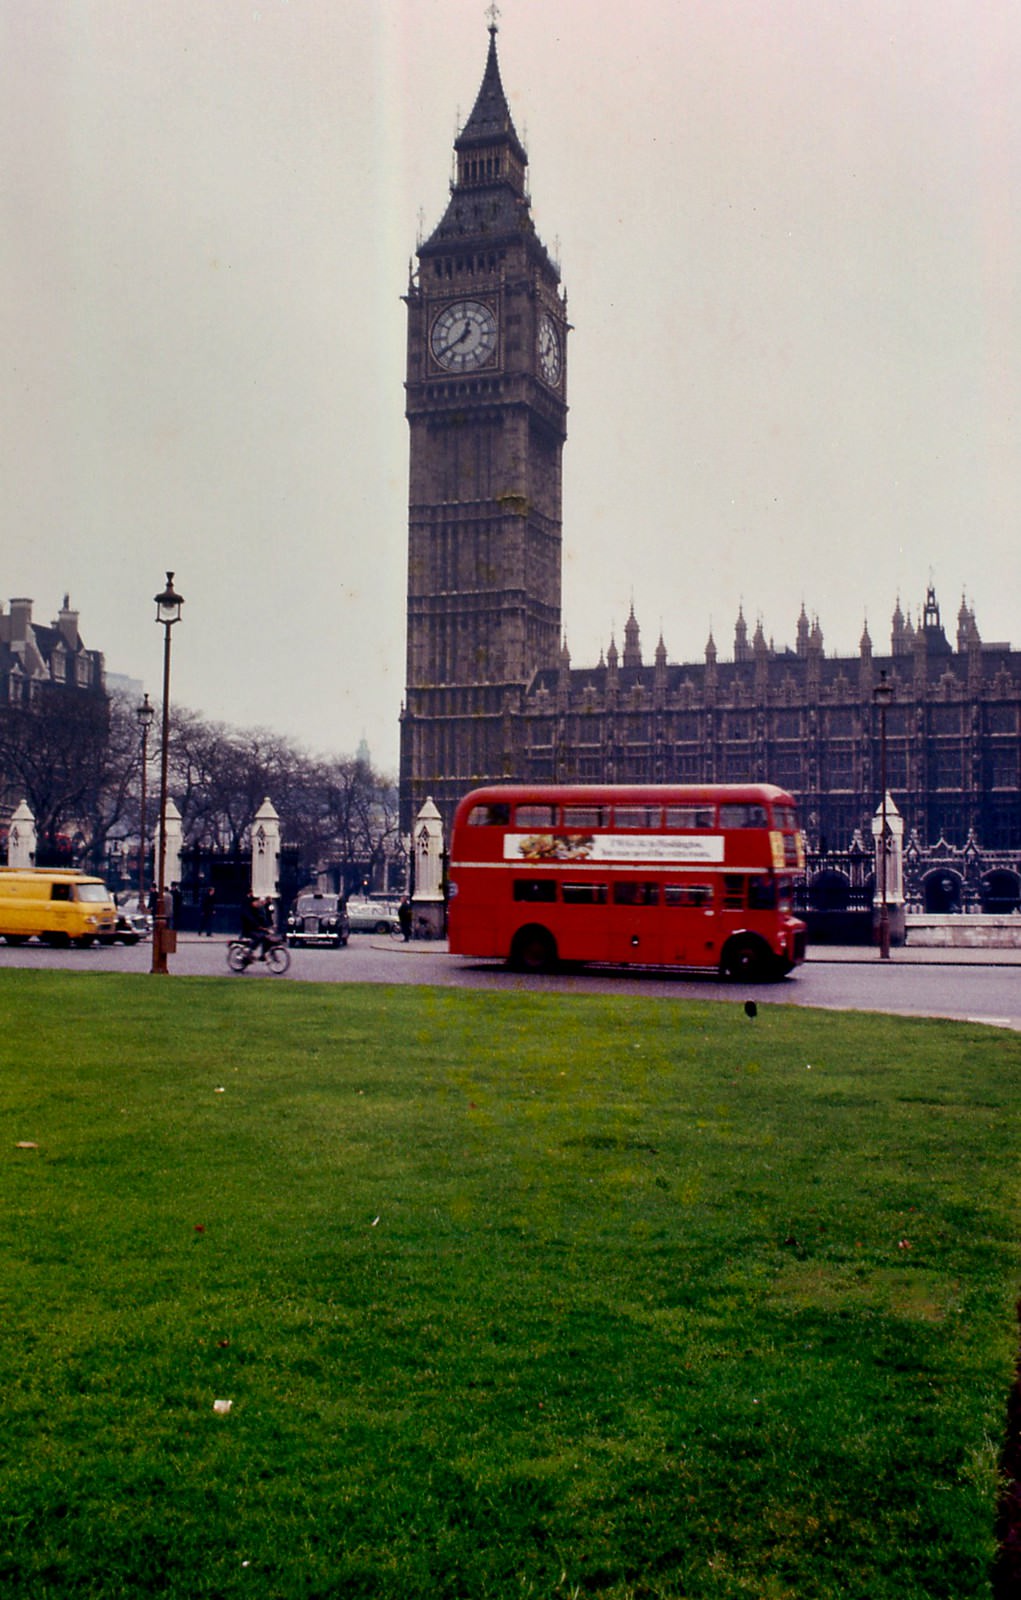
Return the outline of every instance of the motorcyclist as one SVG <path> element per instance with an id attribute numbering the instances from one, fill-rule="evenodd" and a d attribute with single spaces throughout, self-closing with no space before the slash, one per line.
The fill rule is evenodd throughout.
<path id="1" fill-rule="evenodd" d="M 242 907 L 240 936 L 251 944 L 253 958 L 264 959 L 267 950 L 272 942 L 273 934 L 269 902 L 256 899 L 254 893 L 249 890 Z"/>

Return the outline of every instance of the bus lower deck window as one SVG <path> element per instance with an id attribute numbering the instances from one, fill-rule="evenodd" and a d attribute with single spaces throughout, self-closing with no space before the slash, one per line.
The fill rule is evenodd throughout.
<path id="1" fill-rule="evenodd" d="M 664 889 L 664 904 L 673 907 L 681 906 L 688 907 L 707 907 L 712 905 L 712 887 L 708 884 L 665 884 Z"/>
<path id="2" fill-rule="evenodd" d="M 723 902 L 725 910 L 743 909 L 745 902 L 745 880 L 743 876 L 735 874 L 724 874 L 724 898 Z"/>
<path id="3" fill-rule="evenodd" d="M 564 882 L 561 888 L 562 901 L 566 904 L 606 904 L 608 900 L 608 886 L 604 883 L 581 882 L 571 883 Z"/>
<path id="4" fill-rule="evenodd" d="M 553 878 L 547 879 L 515 879 L 513 883 L 513 898 L 515 902 L 538 903 L 553 903 L 556 899 L 556 884 Z"/>
<path id="5" fill-rule="evenodd" d="M 748 905 L 751 910 L 772 910 L 776 904 L 776 887 L 775 882 L 769 875 L 754 875 L 748 879 Z"/>
<path id="6" fill-rule="evenodd" d="M 615 904 L 633 906 L 656 906 L 659 902 L 659 886 L 657 882 L 649 881 L 622 880 L 615 883 L 613 889 L 613 899 Z"/>

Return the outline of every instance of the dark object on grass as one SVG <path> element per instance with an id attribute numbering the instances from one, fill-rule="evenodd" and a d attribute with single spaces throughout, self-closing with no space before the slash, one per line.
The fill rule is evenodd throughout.
<path id="1" fill-rule="evenodd" d="M 753 1000 L 747 1000 L 744 1004 L 744 1010 L 746 1015 L 750 1018 L 756 1017 L 758 1012 L 757 1003 Z"/>

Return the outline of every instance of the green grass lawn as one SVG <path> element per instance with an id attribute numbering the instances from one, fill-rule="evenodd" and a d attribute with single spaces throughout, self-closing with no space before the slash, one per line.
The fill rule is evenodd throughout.
<path id="1" fill-rule="evenodd" d="M 1000 1446 L 1017 1345 L 1021 1038 L 984 1027 L 762 1007 L 752 1021 L 733 1003 L 110 976 L 0 972 L 0 1380 L 0 1588 L 5 1596 L 363 1597 L 379 1600 L 752 1596 L 759 1600 L 959 1600 L 988 1594 Z"/>

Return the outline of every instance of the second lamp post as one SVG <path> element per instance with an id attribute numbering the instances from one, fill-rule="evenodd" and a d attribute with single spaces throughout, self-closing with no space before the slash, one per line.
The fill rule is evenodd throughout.
<path id="1" fill-rule="evenodd" d="M 152 939 L 152 973 L 168 973 L 167 955 L 175 941 L 168 928 L 166 885 L 166 814 L 167 808 L 171 638 L 171 627 L 180 620 L 183 599 L 173 588 L 173 572 L 168 571 L 165 591 L 155 597 L 157 623 L 165 629 L 164 648 L 159 831 L 159 845 L 157 863 L 157 888 L 155 918 Z"/>

